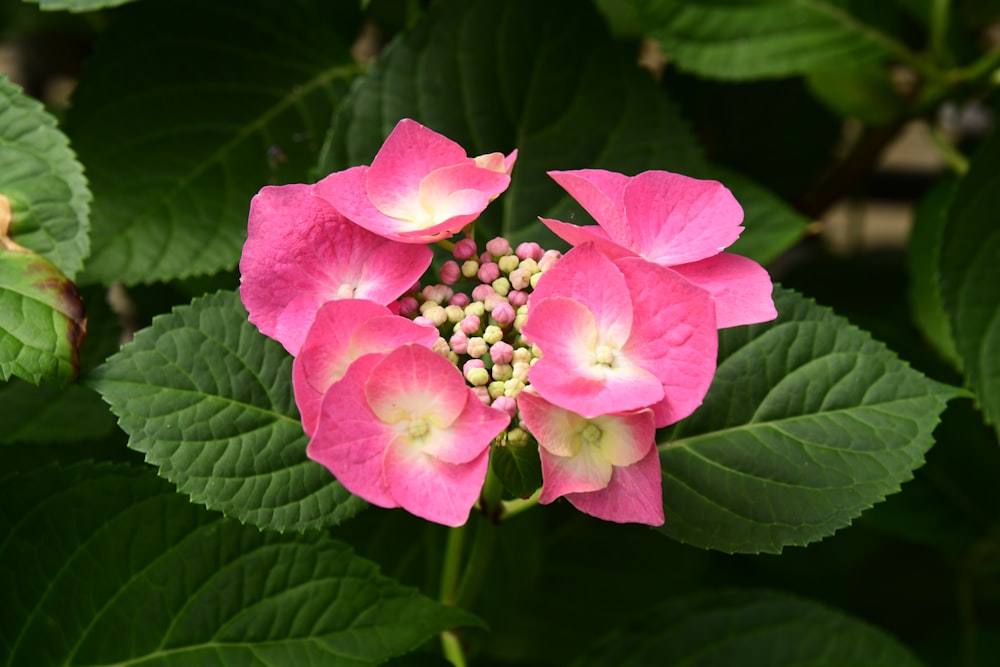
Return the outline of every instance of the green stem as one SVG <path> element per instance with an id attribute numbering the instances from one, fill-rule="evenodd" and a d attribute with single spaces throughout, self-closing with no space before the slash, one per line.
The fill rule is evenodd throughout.
<path id="1" fill-rule="evenodd" d="M 930 137 L 934 146 L 942 157 L 956 174 L 963 175 L 969 170 L 969 161 L 967 157 L 959 151 L 943 133 L 939 128 L 932 127 L 930 131 Z"/>
<path id="2" fill-rule="evenodd" d="M 449 530 L 445 549 L 439 594 L 439 600 L 443 605 L 455 606 L 457 602 L 458 583 L 461 575 L 461 567 L 465 541 L 466 529 L 464 525 Z M 458 636 L 451 630 L 441 631 L 440 638 L 443 653 L 446 659 L 457 667 L 465 667 L 465 657 Z"/>
<path id="3" fill-rule="evenodd" d="M 502 520 L 507 520 L 518 514 L 531 508 L 538 504 L 542 489 L 538 489 L 529 497 L 525 499 L 516 499 L 502 502 L 503 510 L 501 516 Z"/>
<path id="4" fill-rule="evenodd" d="M 947 37 L 950 15 L 950 0 L 933 0 L 931 6 L 930 29 L 930 45 L 933 58 L 939 65 L 946 66 L 953 64 L 947 44 Z"/>

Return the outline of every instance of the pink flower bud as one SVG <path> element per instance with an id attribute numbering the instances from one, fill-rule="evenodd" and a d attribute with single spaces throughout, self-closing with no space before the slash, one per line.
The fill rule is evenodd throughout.
<path id="1" fill-rule="evenodd" d="M 520 290 L 515 290 L 508 293 L 507 296 L 508 301 L 513 308 L 518 308 L 527 304 L 528 298 L 528 293 Z"/>
<path id="2" fill-rule="evenodd" d="M 452 289 L 446 285 L 427 285 L 420 291 L 426 301 L 433 302 L 440 305 L 447 302 L 454 293 Z"/>
<path id="3" fill-rule="evenodd" d="M 461 307 L 464 309 L 471 301 L 469 295 L 462 293 L 455 293 L 449 301 L 449 305 L 453 305 Z"/>
<path id="4" fill-rule="evenodd" d="M 442 283 L 448 285 L 452 285 L 456 283 L 461 275 L 461 270 L 456 261 L 449 260 L 442 265 L 439 272 Z"/>
<path id="5" fill-rule="evenodd" d="M 466 354 L 467 352 L 468 337 L 463 331 L 458 331 L 452 335 L 449 341 L 452 350 L 458 354 Z"/>
<path id="6" fill-rule="evenodd" d="M 521 268 L 518 268 L 511 272 L 508 279 L 511 285 L 514 289 L 521 290 L 525 289 L 530 286 L 530 278 L 531 274 L 527 271 Z"/>
<path id="7" fill-rule="evenodd" d="M 509 302 L 501 302 L 495 306 L 491 312 L 492 317 L 499 325 L 506 325 L 514 321 L 516 314 L 514 309 Z"/>
<path id="8" fill-rule="evenodd" d="M 495 262 L 481 263 L 477 276 L 480 281 L 484 283 L 491 283 L 499 278 L 500 274 L 499 266 Z"/>
<path id="9" fill-rule="evenodd" d="M 433 344 L 431 349 L 442 356 L 447 357 L 452 350 L 451 349 L 447 341 L 443 337 L 439 337 Z"/>
<path id="10" fill-rule="evenodd" d="M 551 268 L 562 256 L 561 252 L 554 250 L 546 250 L 541 259 L 537 260 L 538 264 L 539 270 L 543 272 Z"/>
<path id="11" fill-rule="evenodd" d="M 460 322 L 459 325 L 460 330 L 467 335 L 475 334 L 480 328 L 482 322 L 478 316 L 470 314 L 465 316 Z"/>
<path id="12" fill-rule="evenodd" d="M 406 317 L 409 317 L 417 312 L 419 308 L 419 304 L 416 298 L 410 296 L 406 296 L 399 300 L 399 315 Z"/>
<path id="13" fill-rule="evenodd" d="M 461 240 L 456 243 L 453 252 L 455 258 L 460 261 L 465 261 L 475 256 L 477 252 L 477 247 L 475 241 L 467 238 Z"/>
<path id="14" fill-rule="evenodd" d="M 488 284 L 482 284 L 475 287 L 472 292 L 472 297 L 473 301 L 479 301 L 481 302 L 485 301 L 488 296 L 495 293 L 492 286 Z"/>
<path id="15" fill-rule="evenodd" d="M 434 322 L 426 317 L 421 315 L 414 318 L 413 320 L 416 324 L 432 328 L 437 328 Z"/>
<path id="16" fill-rule="evenodd" d="M 487 242 L 486 247 L 487 251 L 494 257 L 500 257 L 509 254 L 511 251 L 510 243 L 504 237 L 496 237 Z"/>
<path id="17" fill-rule="evenodd" d="M 484 305 L 487 312 L 491 312 L 495 307 L 501 303 L 506 303 L 506 298 L 494 292 L 492 292 L 485 297 L 484 301 Z"/>
<path id="18" fill-rule="evenodd" d="M 506 413 L 513 418 L 517 412 L 517 407 L 516 400 L 507 396 L 498 396 L 493 402 L 491 406 Z"/>
<path id="19" fill-rule="evenodd" d="M 490 349 L 490 356 L 495 364 L 509 364 L 513 359 L 513 347 L 509 344 L 503 341 L 500 341 L 493 344 Z"/>
<path id="20" fill-rule="evenodd" d="M 543 256 L 544 252 L 539 244 L 532 242 L 523 242 L 517 246 L 516 255 L 522 260 L 530 258 L 536 261 L 540 260 Z"/>
<path id="21" fill-rule="evenodd" d="M 489 263 L 493 261 L 493 257 L 489 251 L 485 251 L 480 254 L 479 258 L 478 258 L 481 264 Z"/>
<path id="22" fill-rule="evenodd" d="M 477 386 L 472 389 L 481 402 L 486 405 L 490 405 L 491 401 L 488 388 L 485 386 Z"/>
<path id="23" fill-rule="evenodd" d="M 465 362 L 462 367 L 463 375 L 468 376 L 470 370 L 475 369 L 481 369 L 486 367 L 483 361 L 479 359 L 470 359 Z"/>

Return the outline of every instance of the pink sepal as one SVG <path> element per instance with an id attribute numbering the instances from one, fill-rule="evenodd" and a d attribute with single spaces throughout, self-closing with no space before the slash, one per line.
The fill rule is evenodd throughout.
<path id="1" fill-rule="evenodd" d="M 724 252 L 700 261 L 671 267 L 689 281 L 709 291 L 715 299 L 717 327 L 721 328 L 758 323 L 773 320 L 777 315 L 772 296 L 773 286 L 770 276 L 764 268 L 751 259 L 738 255 Z"/>
<path id="2" fill-rule="evenodd" d="M 611 481 L 606 488 L 592 492 L 568 494 L 564 497 L 580 511 L 603 520 L 619 523 L 639 523 L 655 526 L 661 526 L 665 520 L 662 501 L 662 474 L 657 448 L 653 445 L 645 457 L 631 466 L 613 468 Z"/>

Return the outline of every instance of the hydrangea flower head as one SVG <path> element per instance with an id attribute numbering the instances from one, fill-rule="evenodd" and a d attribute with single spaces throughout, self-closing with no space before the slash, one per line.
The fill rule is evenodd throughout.
<path id="1" fill-rule="evenodd" d="M 479 216 L 489 203 L 509 186 L 511 170 L 516 159 L 516 150 L 506 157 L 498 152 L 470 158 L 460 145 L 410 119 L 403 119 L 396 125 L 369 166 L 359 166 L 331 174 L 316 184 L 315 193 L 357 224 L 379 235 L 402 242 L 423 244 L 450 237 Z"/>
<path id="2" fill-rule="evenodd" d="M 550 171 L 550 175 L 594 217 L 599 226 L 578 226 L 551 219 L 542 219 L 551 230 L 572 245 L 592 242 L 612 258 L 633 254 L 661 266 L 671 267 L 691 282 L 708 290 L 716 301 L 717 323 L 720 328 L 766 321 L 777 317 L 772 298 L 772 284 L 766 271 L 753 260 L 722 251 L 736 240 L 742 231 L 743 210 L 729 190 L 716 181 L 701 180 L 665 171 L 647 171 L 632 177 L 597 169 Z"/>
<path id="3" fill-rule="evenodd" d="M 327 203 L 311 194 L 311 186 L 300 184 L 264 187 L 252 200 L 249 214 L 248 233 L 240 261 L 241 282 L 240 295 L 252 322 L 266 335 L 279 341 L 293 355 L 297 354 L 316 313 L 325 302 L 344 298 L 366 299 L 384 305 L 392 303 L 417 280 L 430 264 L 433 255 L 429 248 L 390 241 L 353 224 Z"/>
<path id="4" fill-rule="evenodd" d="M 307 447 L 308 456 L 326 466 L 349 491 L 381 507 L 401 507 L 418 516 L 453 527 L 464 524 L 479 494 L 486 475 L 491 440 L 509 424 L 509 415 L 484 404 L 466 384 L 460 372 L 446 358 L 418 344 L 405 344 L 386 354 L 366 354 L 351 364 L 343 378 L 330 387 L 322 402 L 320 422 L 325 426 L 314 434 Z"/>

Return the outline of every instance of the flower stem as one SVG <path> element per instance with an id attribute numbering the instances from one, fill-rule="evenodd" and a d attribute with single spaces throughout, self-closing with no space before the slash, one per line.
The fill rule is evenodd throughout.
<path id="1" fill-rule="evenodd" d="M 538 489 L 529 497 L 525 499 L 515 499 L 507 501 L 502 501 L 503 509 L 501 517 L 504 521 L 538 504 L 542 489 Z"/>
<path id="2" fill-rule="evenodd" d="M 439 593 L 439 600 L 443 605 L 455 606 L 457 602 L 458 581 L 461 575 L 461 568 L 466 532 L 465 525 L 449 529 L 445 549 Z M 443 655 L 454 667 L 465 667 L 466 663 L 463 649 L 456 633 L 449 629 L 441 632 L 440 638 Z"/>

